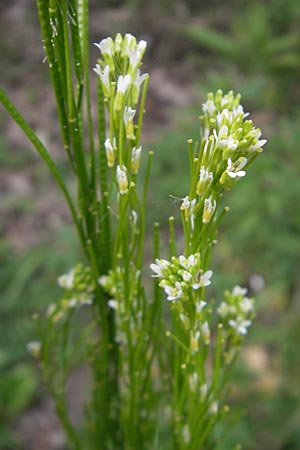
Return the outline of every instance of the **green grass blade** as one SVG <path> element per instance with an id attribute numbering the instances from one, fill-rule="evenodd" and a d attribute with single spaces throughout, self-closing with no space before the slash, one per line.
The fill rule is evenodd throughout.
<path id="1" fill-rule="evenodd" d="M 85 242 L 82 228 L 81 228 L 74 205 L 64 181 L 56 165 L 52 159 L 48 152 L 42 143 L 30 127 L 22 116 L 8 97 L 2 88 L 0 88 L 0 101 L 1 103 L 10 115 L 19 126 L 33 145 L 44 161 L 48 167 L 55 179 L 59 187 L 63 193 L 65 197 L 71 212 L 74 221 L 79 233 L 81 239 L 83 243 Z"/>

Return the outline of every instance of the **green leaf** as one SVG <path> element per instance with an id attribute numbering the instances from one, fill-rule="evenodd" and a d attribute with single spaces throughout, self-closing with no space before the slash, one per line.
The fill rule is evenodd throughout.
<path id="1" fill-rule="evenodd" d="M 2 88 L 0 88 L 0 101 L 4 107 L 10 115 L 23 131 L 27 137 L 33 145 L 44 161 L 48 167 L 65 197 L 71 212 L 74 221 L 77 227 L 81 239 L 84 239 L 82 229 L 78 220 L 77 214 L 74 205 L 64 181 L 56 165 L 46 149 L 35 133 L 33 131 L 22 116 L 8 97 Z"/>

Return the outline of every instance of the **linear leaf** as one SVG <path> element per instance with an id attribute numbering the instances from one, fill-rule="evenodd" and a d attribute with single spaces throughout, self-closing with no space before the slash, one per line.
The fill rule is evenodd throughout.
<path id="1" fill-rule="evenodd" d="M 71 212 L 74 221 L 79 233 L 80 237 L 84 243 L 84 237 L 82 229 L 78 219 L 76 211 L 74 205 L 64 181 L 55 163 L 44 146 L 40 140 L 30 127 L 22 116 L 8 97 L 2 88 L 0 88 L 0 102 L 23 131 L 29 140 L 33 145 L 44 161 L 48 167 L 65 197 Z"/>

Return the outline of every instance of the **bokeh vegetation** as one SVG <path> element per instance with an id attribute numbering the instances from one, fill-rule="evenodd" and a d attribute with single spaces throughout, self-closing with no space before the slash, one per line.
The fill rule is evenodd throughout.
<path id="1" fill-rule="evenodd" d="M 231 211 L 218 238 L 222 242 L 215 260 L 223 275 L 219 282 L 220 289 L 236 283 L 247 284 L 258 300 L 258 316 L 235 374 L 234 388 L 229 392 L 229 402 L 239 407 L 240 413 L 231 419 L 230 433 L 220 428 L 221 443 L 218 450 L 232 450 L 238 441 L 247 450 L 296 450 L 300 448 L 300 361 L 299 350 L 300 290 L 298 272 L 300 256 L 300 184 L 298 179 L 300 130 L 299 90 L 300 68 L 300 3 L 296 0 L 271 0 L 264 2 L 187 0 L 182 2 L 168 0 L 145 3 L 137 0 L 125 2 L 106 0 L 100 8 L 98 0 L 92 3 L 92 40 L 120 31 L 132 31 L 148 39 L 151 44 L 147 66 L 155 71 L 147 110 L 148 122 L 145 133 L 148 144 L 156 150 L 149 207 L 149 220 L 160 220 L 166 211 L 174 215 L 176 197 L 182 197 L 187 183 L 187 168 L 186 139 L 199 136 L 199 104 L 205 100 L 205 92 L 223 88 L 242 92 L 245 109 L 256 115 L 269 141 L 264 153 L 228 201 Z M 44 394 L 37 371 L 26 353 L 26 342 L 35 337 L 32 314 L 56 298 L 56 276 L 64 272 L 75 259 L 78 252 L 69 220 L 42 164 L 32 153 L 27 143 L 15 137 L 16 130 L 12 128 L 1 110 L 0 162 L 1 220 L 0 263 L 1 313 L 0 347 L 0 449 L 16 448 L 32 450 L 17 431 L 20 418 L 42 403 Z M 14 39 L 3 39 L 10 36 L 10 24 L 18 22 L 12 11 L 18 2 L 3 7 L 1 35 L 1 81 L 20 105 L 32 108 L 32 120 L 46 139 L 50 139 L 56 153 L 52 102 L 47 85 L 48 81 L 41 63 L 43 49 L 38 49 L 36 11 L 24 0 L 23 9 L 23 29 L 14 33 Z M 30 36 L 21 50 L 19 44 L 28 29 Z M 34 77 L 31 70 L 36 67 L 40 70 Z M 163 87 L 168 87 L 170 94 L 166 96 Z M 65 168 L 62 155 L 60 167 Z"/>

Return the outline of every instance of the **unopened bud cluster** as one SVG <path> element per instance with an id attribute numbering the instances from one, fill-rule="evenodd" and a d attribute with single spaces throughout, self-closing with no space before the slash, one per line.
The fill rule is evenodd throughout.
<path id="1" fill-rule="evenodd" d="M 108 136 L 104 143 L 108 167 L 112 169 L 117 165 L 115 174 L 119 192 L 122 195 L 127 194 L 131 177 L 137 175 L 139 168 L 142 148 L 139 144 L 140 128 L 142 124 L 139 118 L 143 111 L 138 111 L 140 95 L 144 83 L 148 78 L 148 74 L 141 74 L 140 68 L 147 43 L 143 40 L 137 42 L 135 37 L 130 34 L 122 35 L 118 33 L 114 40 L 109 37 L 95 44 L 101 52 L 101 57 L 93 70 L 98 74 L 110 117 L 109 123 L 110 127 Z"/>

